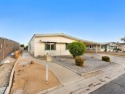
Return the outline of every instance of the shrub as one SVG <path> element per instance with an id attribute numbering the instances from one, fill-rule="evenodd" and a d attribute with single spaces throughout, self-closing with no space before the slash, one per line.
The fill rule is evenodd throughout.
<path id="1" fill-rule="evenodd" d="M 26 46 L 25 45 L 24 50 L 28 50 L 28 46 Z"/>
<path id="2" fill-rule="evenodd" d="M 76 65 L 82 67 L 83 67 L 84 61 L 84 59 L 80 57 L 76 57 L 75 60 Z"/>
<path id="3" fill-rule="evenodd" d="M 19 51 L 15 51 L 15 58 L 18 59 L 20 55 Z"/>
<path id="4" fill-rule="evenodd" d="M 73 42 L 69 44 L 68 47 L 69 51 L 75 59 L 76 56 L 84 55 L 82 54 L 85 52 L 86 48 L 85 44 L 84 44 L 81 42 Z"/>
<path id="5" fill-rule="evenodd" d="M 110 57 L 106 56 L 102 56 L 102 61 L 110 62 Z"/>
<path id="6" fill-rule="evenodd" d="M 14 55 L 17 60 L 23 52 L 21 51 L 23 50 L 17 50 L 19 51 L 15 51 Z"/>
<path id="7" fill-rule="evenodd" d="M 20 47 L 25 47 L 25 45 L 23 44 L 21 44 Z"/>

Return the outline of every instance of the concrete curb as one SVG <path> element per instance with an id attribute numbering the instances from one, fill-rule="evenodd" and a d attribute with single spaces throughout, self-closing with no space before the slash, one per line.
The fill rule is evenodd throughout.
<path id="1" fill-rule="evenodd" d="M 14 70 L 16 65 L 20 58 L 20 56 L 15 63 L 13 67 L 9 81 L 9 84 L 4 93 L 5 94 L 9 94 L 10 93 L 11 85 L 12 87 L 13 78 L 15 71 L 16 70 Z"/>
<path id="2" fill-rule="evenodd" d="M 81 74 L 82 76 L 86 74 L 92 73 L 98 71 L 103 71 L 114 66 L 119 65 L 121 64 L 117 64 L 117 63 L 113 65 L 112 65 L 102 68 L 88 72 Z"/>
<path id="3" fill-rule="evenodd" d="M 35 94 L 43 94 L 49 92 L 58 88 L 61 88 L 63 86 L 61 85 L 59 86 L 58 86 L 48 89 L 42 91 L 38 93 Z"/>

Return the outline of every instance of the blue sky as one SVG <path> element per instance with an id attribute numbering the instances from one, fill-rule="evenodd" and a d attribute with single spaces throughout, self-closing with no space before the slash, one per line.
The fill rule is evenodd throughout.
<path id="1" fill-rule="evenodd" d="M 100 42 L 119 41 L 121 37 L 125 37 L 125 0 L 0 0 L 0 37 L 5 37 L 14 40 L 18 42 L 27 44 L 30 39 L 33 35 L 33 34 L 46 33 L 63 33 L 71 35 L 78 38 L 93 41 Z"/>

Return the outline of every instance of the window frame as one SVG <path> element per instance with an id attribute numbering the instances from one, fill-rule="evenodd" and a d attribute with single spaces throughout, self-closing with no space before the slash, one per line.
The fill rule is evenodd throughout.
<path id="1" fill-rule="evenodd" d="M 68 45 L 70 43 L 65 43 L 65 49 L 68 50 L 69 50 Z"/>
<path id="2" fill-rule="evenodd" d="M 54 42 L 45 42 L 45 50 L 52 51 L 56 50 L 56 43 Z M 48 50 L 46 44 L 48 44 L 49 48 L 48 46 L 49 49 Z M 52 46 L 54 43 L 54 49 L 52 49 L 53 47 Z"/>

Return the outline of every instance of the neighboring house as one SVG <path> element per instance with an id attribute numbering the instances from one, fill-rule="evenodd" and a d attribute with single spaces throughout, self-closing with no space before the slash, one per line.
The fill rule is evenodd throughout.
<path id="1" fill-rule="evenodd" d="M 121 41 L 125 42 L 125 37 L 120 39 L 122 40 Z"/>
<path id="2" fill-rule="evenodd" d="M 71 36 L 60 33 L 58 34 L 34 34 L 30 41 L 29 40 L 28 46 L 28 50 L 33 56 L 38 57 L 36 56 L 47 54 L 47 53 L 53 55 L 70 55 L 68 48 L 68 44 L 75 41 L 79 41 L 84 43 L 85 45 L 86 43 L 87 50 L 96 52 L 100 51 L 100 44 L 95 42 L 88 41 L 79 39 Z"/>
<path id="3" fill-rule="evenodd" d="M 115 48 L 118 48 L 118 44 L 115 42 L 106 42 L 108 43 L 103 43 L 102 42 L 100 51 L 109 52 L 113 52 Z"/>
<path id="4" fill-rule="evenodd" d="M 118 43 L 120 44 L 119 48 L 123 51 L 125 52 L 125 42 L 125 37 L 120 39 L 122 40 L 120 41 L 123 41 L 124 43 Z"/>
<path id="5" fill-rule="evenodd" d="M 119 43 L 118 49 L 119 47 L 124 53 L 125 51 L 125 43 Z"/>

